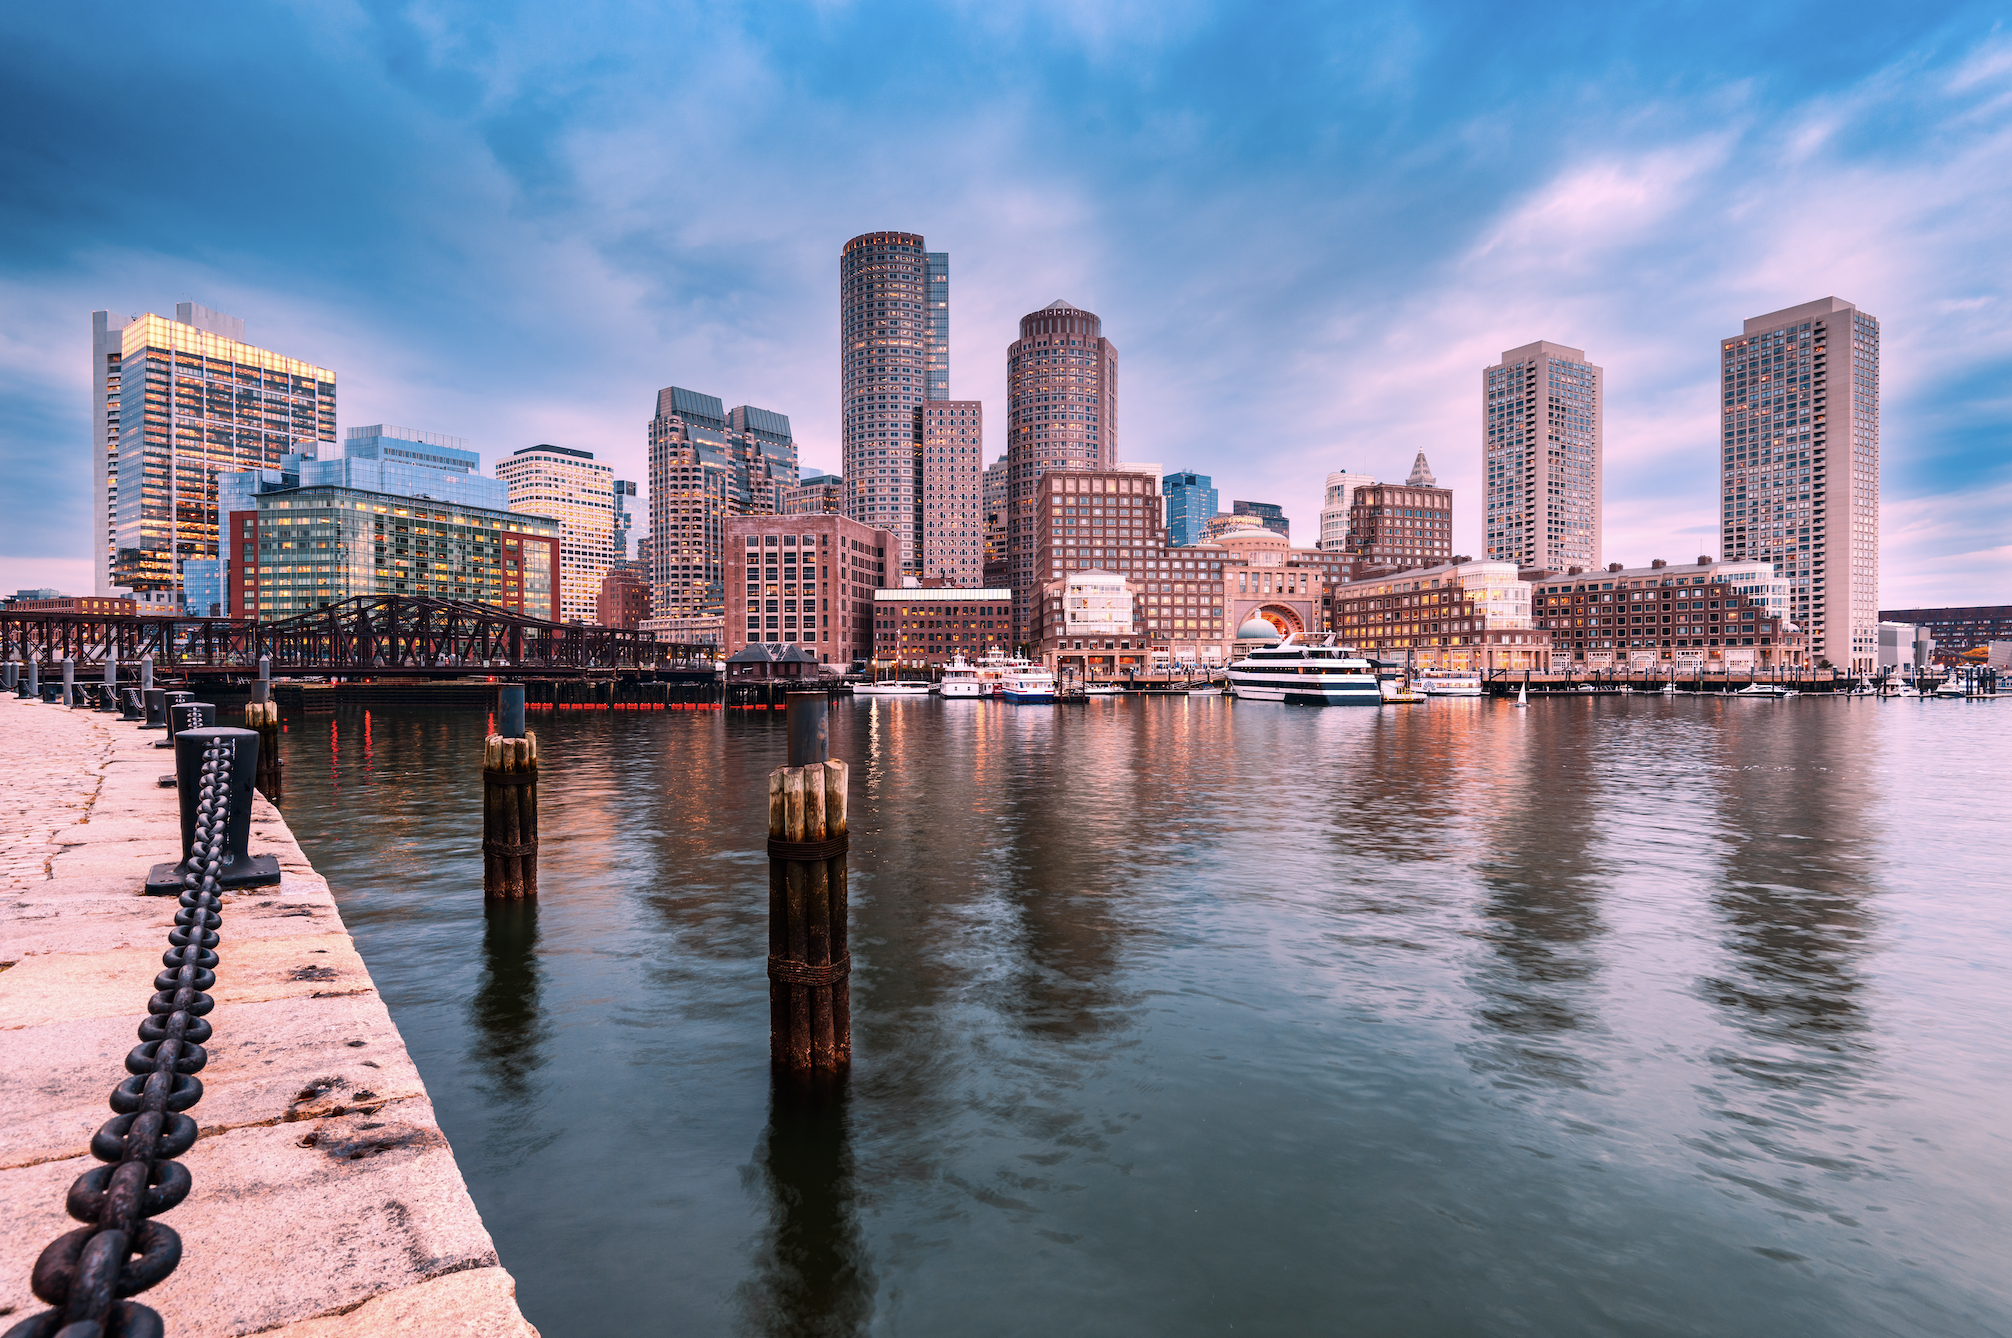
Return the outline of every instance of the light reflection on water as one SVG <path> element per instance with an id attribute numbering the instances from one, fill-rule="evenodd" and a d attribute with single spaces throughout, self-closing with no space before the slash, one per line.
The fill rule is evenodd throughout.
<path id="1" fill-rule="evenodd" d="M 833 753 L 852 762 L 855 1070 L 842 1092 L 772 1094 L 766 1056 L 764 776 L 782 760 L 781 716 L 685 711 L 542 717 L 541 899 L 536 907 L 487 907 L 479 894 L 479 712 L 359 711 L 289 721 L 286 813 L 341 906 L 412 1050 L 528 1315 L 545 1334 L 1079 1332 L 1995 1333 L 2012 1328 L 2006 1264 L 2008 990 L 2001 967 L 2012 938 L 1990 766 L 2012 743 L 2006 704 L 1631 699 L 1322 711 L 1179 697 L 1036 709 L 981 702 L 859 701 L 833 707 Z"/>

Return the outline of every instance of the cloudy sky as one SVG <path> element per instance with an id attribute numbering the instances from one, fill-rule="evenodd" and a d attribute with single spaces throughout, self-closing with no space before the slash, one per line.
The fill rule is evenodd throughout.
<path id="1" fill-rule="evenodd" d="M 655 390 L 673 383 L 790 414 L 808 467 L 838 467 L 837 251 L 871 228 L 912 229 L 952 257 L 952 388 L 1002 422 L 1005 350 L 1020 315 L 1060 296 L 1099 313 L 1122 354 L 1121 454 L 1213 474 L 1223 496 L 1280 502 L 1310 544 L 1328 469 L 1402 477 L 1419 449 L 1456 493 L 1456 551 L 1478 552 L 1479 371 L 1506 349 L 1541 337 L 1584 348 L 1607 372 L 1607 560 L 1684 559 L 1716 549 L 1716 344 L 1747 317 L 1834 293 L 1879 316 L 1884 332 L 1884 607 L 2012 599 L 2012 303 L 2012 39 L 1999 5 L 1454 6 L 1131 3 L 521 6 L 489 4 L 280 4 L 212 10 L 13 5 L 0 20 L 10 61 L 0 89 L 0 435 L 8 513 L 0 534 L 0 585 L 88 589 L 89 312 L 164 312 L 189 299 L 244 317 L 252 342 L 337 369 L 342 427 L 389 421 L 465 436 L 489 459 L 541 440 L 590 450 L 640 479 Z"/>

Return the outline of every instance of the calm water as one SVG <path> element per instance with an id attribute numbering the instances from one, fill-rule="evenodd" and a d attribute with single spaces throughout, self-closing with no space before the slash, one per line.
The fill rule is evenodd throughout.
<path id="1" fill-rule="evenodd" d="M 822 1104 L 772 1097 L 766 1053 L 764 776 L 783 753 L 781 716 L 680 712 L 543 718 L 542 901 L 484 914 L 478 852 L 480 715 L 373 709 L 289 722 L 286 813 L 336 895 L 424 1077 L 527 1314 L 549 1338 L 624 1333 L 2000 1334 L 2012 1331 L 2012 985 L 2003 774 L 2012 750 L 2012 703 L 1611 699 L 1322 711 L 1202 699 L 1100 702 L 1078 709 L 909 700 L 833 707 L 833 753 L 852 762 L 855 1069 L 843 1098 Z"/>

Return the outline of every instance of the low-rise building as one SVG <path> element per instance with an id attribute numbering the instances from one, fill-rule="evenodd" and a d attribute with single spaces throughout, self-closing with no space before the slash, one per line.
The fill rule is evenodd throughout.
<path id="1" fill-rule="evenodd" d="M 22 590 L 5 605 L 11 611 L 34 611 L 101 616 L 130 616 L 138 613 L 138 606 L 132 598 L 99 596 L 62 596 L 52 589 Z"/>
<path id="2" fill-rule="evenodd" d="M 730 682 L 755 682 L 814 678 L 818 676 L 821 662 L 816 652 L 806 645 L 791 643 L 756 643 L 745 646 L 725 658 L 725 678 Z"/>
<path id="3" fill-rule="evenodd" d="M 1768 564 L 1749 561 L 1718 562 L 1702 555 L 1696 563 L 1673 566 L 1659 559 L 1640 569 L 1615 563 L 1602 570 L 1559 573 L 1529 570 L 1521 574 L 1532 583 L 1533 618 L 1552 637 L 1555 669 L 1651 669 L 1667 665 L 1738 669 L 1760 666 L 1792 666 L 1807 663 L 1807 636 L 1785 617 L 1787 590 Z"/>
<path id="4" fill-rule="evenodd" d="M 596 603 L 596 623 L 601 626 L 624 629 L 637 629 L 650 616 L 650 589 L 641 572 L 625 564 L 610 570 L 604 577 Z"/>
<path id="5" fill-rule="evenodd" d="M 898 574 L 899 552 L 893 531 L 869 527 L 841 515 L 822 513 L 791 516 L 751 515 L 727 518 L 724 538 L 725 646 L 728 656 L 751 644 L 797 644 L 806 647 L 819 661 L 843 665 L 866 661 L 874 654 L 874 592 L 886 586 L 891 553 Z"/>
<path id="6" fill-rule="evenodd" d="M 1957 653 L 1995 641 L 2012 639 L 2012 605 L 1919 608 L 1888 610 L 1879 612 L 1879 620 L 1923 627 L 1943 651 Z"/>
<path id="7" fill-rule="evenodd" d="M 1420 669 L 1543 671 L 1553 666 L 1549 633 L 1533 624 L 1532 587 L 1509 562 L 1468 562 L 1372 574 L 1337 588 L 1334 595 L 1340 642 L 1378 660 L 1402 660 Z"/>
<path id="8" fill-rule="evenodd" d="M 992 649 L 1008 650 L 1012 643 L 1012 593 L 1010 588 L 970 588 L 920 582 L 898 588 L 884 588 L 874 592 L 874 666 L 880 668 L 936 668 L 959 654 L 972 660 Z"/>

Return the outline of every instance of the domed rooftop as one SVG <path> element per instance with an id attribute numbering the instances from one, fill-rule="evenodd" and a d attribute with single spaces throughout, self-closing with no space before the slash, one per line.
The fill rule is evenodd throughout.
<path id="1" fill-rule="evenodd" d="M 1280 638 L 1280 634 L 1274 625 L 1257 613 L 1253 613 L 1250 618 L 1237 630 L 1237 640 L 1266 641 L 1277 642 Z"/>

